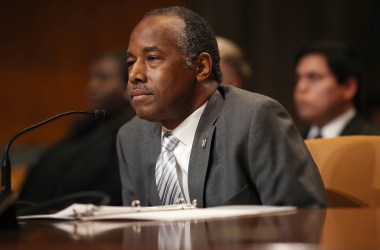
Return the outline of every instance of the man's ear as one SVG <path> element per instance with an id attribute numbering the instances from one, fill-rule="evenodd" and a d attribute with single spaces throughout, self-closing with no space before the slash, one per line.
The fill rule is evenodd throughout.
<path id="1" fill-rule="evenodd" d="M 349 77 L 346 83 L 347 84 L 344 84 L 345 87 L 344 96 L 347 101 L 349 101 L 353 100 L 358 90 L 358 86 L 357 79 L 354 77 Z"/>
<path id="2" fill-rule="evenodd" d="M 198 81 L 199 82 L 208 79 L 211 74 L 212 70 L 212 60 L 211 55 L 205 52 L 202 52 L 198 57 L 196 61 L 196 65 L 197 69 L 196 73 L 196 77 Z"/>

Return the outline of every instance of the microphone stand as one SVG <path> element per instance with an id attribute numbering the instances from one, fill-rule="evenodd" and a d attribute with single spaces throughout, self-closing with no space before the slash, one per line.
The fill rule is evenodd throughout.
<path id="1" fill-rule="evenodd" d="M 65 116 L 70 115 L 78 114 L 83 115 L 87 115 L 93 117 L 97 119 L 104 119 L 106 115 L 106 111 L 102 110 L 89 111 L 91 112 L 83 111 L 71 111 L 60 114 L 26 128 L 18 132 L 11 137 L 7 144 L 6 144 L 2 161 L 2 183 L 0 201 L 0 226 L 5 220 L 5 224 L 9 224 L 9 216 L 4 216 L 7 214 L 6 210 L 10 203 L 15 200 L 15 195 L 12 195 L 11 190 L 11 164 L 9 156 L 9 152 L 12 144 L 18 137 L 28 132 L 45 124 Z M 10 222 L 12 225 L 15 221 L 15 220 Z"/>

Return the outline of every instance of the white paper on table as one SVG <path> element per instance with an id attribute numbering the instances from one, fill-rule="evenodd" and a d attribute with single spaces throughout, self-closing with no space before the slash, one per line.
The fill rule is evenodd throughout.
<path id="1" fill-rule="evenodd" d="M 237 206 L 224 206 L 207 208 L 203 208 L 183 210 L 168 211 L 148 212 L 141 213 L 121 214 L 116 214 L 100 216 L 92 218 L 90 217 L 82 219 L 85 220 L 97 220 L 124 219 L 143 220 L 166 221 L 200 220 L 208 219 L 225 218 L 252 215 L 260 215 L 276 213 L 281 213 L 294 211 L 297 209 L 294 207 L 262 206 L 243 205 L 244 206 L 239 205 Z"/>
<path id="2" fill-rule="evenodd" d="M 167 206 L 151 207 L 140 207 L 140 212 L 136 212 L 137 207 L 127 207 L 105 206 L 96 207 L 96 206 L 89 204 L 74 204 L 55 214 L 41 215 L 19 216 L 18 219 L 52 219 L 75 220 L 91 221 L 92 220 L 142 220 L 165 221 L 199 220 L 207 219 L 226 218 L 251 215 L 258 215 L 278 213 L 291 212 L 296 210 L 296 207 L 286 206 L 270 206 L 248 205 L 225 206 L 206 208 L 181 209 L 166 211 L 161 211 L 167 209 Z M 78 214 L 83 215 L 94 209 L 95 208 L 99 215 L 93 215 L 77 216 Z"/>
<path id="3" fill-rule="evenodd" d="M 53 214 L 44 214 L 36 215 L 18 216 L 17 219 L 22 219 L 20 220 L 27 219 L 53 219 L 72 220 L 76 220 L 75 213 L 82 214 L 86 212 L 91 208 L 91 209 L 96 206 L 89 204 L 73 204 L 68 207 L 60 211 Z"/>

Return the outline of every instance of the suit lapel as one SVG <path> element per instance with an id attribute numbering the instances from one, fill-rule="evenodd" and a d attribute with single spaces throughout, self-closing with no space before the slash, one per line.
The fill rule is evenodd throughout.
<path id="1" fill-rule="evenodd" d="M 188 183 L 190 198 L 192 202 L 195 198 L 197 201 L 198 207 L 204 207 L 204 191 L 209 160 L 211 149 L 213 142 L 213 136 L 215 129 L 215 123 L 222 110 L 224 101 L 222 94 L 223 89 L 219 87 L 210 98 L 204 111 L 200 119 L 195 135 L 190 158 L 188 174 Z"/>
<path id="2" fill-rule="evenodd" d="M 308 134 L 310 130 L 310 126 L 305 126 L 307 127 L 303 127 L 299 129 L 299 131 L 301 135 L 303 138 L 303 139 L 307 139 Z"/>
<path id="3" fill-rule="evenodd" d="M 357 134 L 361 124 L 361 120 L 359 116 L 356 115 L 349 121 L 341 133 L 341 135 L 350 135 Z"/>
<path id="4" fill-rule="evenodd" d="M 157 189 L 155 181 L 155 167 L 157 159 L 160 153 L 161 147 L 161 133 L 162 129 L 161 125 L 156 123 L 152 128 L 152 133 L 149 140 L 144 141 L 142 144 L 142 152 L 145 154 L 141 157 L 144 163 L 145 161 L 144 166 L 146 166 L 145 171 L 147 171 L 147 176 L 149 176 L 148 185 L 148 201 L 149 205 L 161 205 L 161 203 Z"/>

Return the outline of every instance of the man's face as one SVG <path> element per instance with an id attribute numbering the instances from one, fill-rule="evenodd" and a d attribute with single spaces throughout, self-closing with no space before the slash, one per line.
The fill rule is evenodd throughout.
<path id="1" fill-rule="evenodd" d="M 300 59 L 296 68 L 297 83 L 294 90 L 294 98 L 297 111 L 300 118 L 304 121 L 311 124 L 316 124 L 320 126 L 324 125 L 332 119 L 341 114 L 350 102 L 345 95 L 346 87 L 347 86 L 338 84 L 337 80 L 328 67 L 325 57 L 320 54 L 308 54 Z"/>
<path id="2" fill-rule="evenodd" d="M 128 50 L 128 67 L 129 74 L 128 93 L 131 104 L 140 118 L 156 122 L 160 122 L 166 127 L 170 129 L 175 127 L 193 111 L 195 101 L 197 97 L 197 86 L 196 71 L 195 67 L 186 67 L 184 54 L 177 48 L 177 43 L 181 32 L 183 32 L 184 24 L 182 20 L 176 17 L 170 16 L 153 16 L 142 20 L 135 28 L 131 35 Z"/>
<path id="3" fill-rule="evenodd" d="M 127 105 L 126 101 L 124 97 L 124 93 L 126 90 L 126 85 L 123 79 L 119 63 L 114 59 L 106 57 L 94 63 L 90 70 L 90 77 L 87 88 L 87 98 L 91 109 L 105 109 L 111 112 L 115 110 L 119 110 L 123 106 Z"/>
<path id="4" fill-rule="evenodd" d="M 220 61 L 220 68 L 222 72 L 223 80 L 221 84 L 224 85 L 231 85 L 240 88 L 242 88 L 243 82 L 236 71 L 228 60 L 221 58 Z"/>

